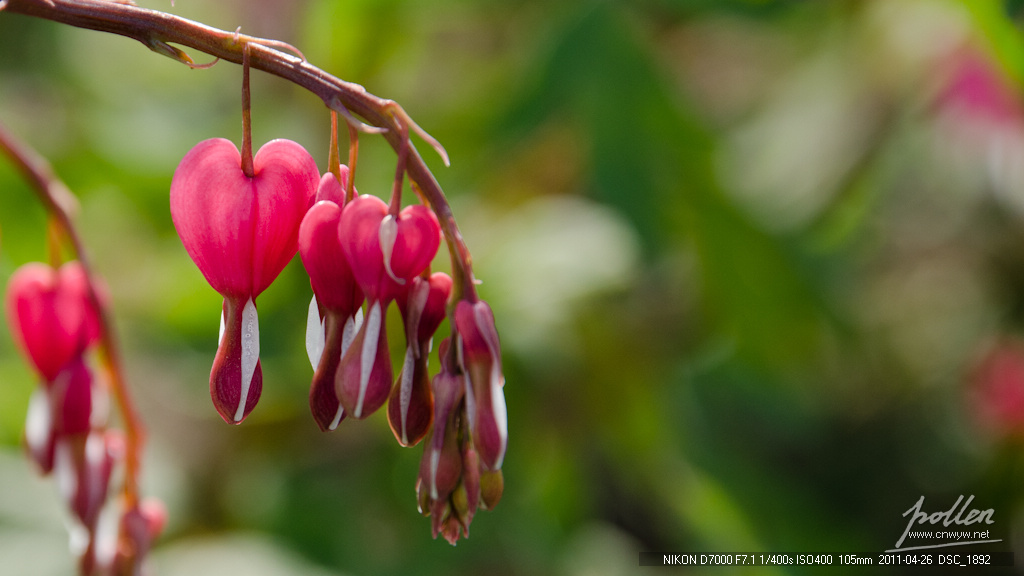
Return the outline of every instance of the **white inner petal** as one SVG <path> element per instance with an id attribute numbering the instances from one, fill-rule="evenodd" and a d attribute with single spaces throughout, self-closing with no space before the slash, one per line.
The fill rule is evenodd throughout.
<path id="1" fill-rule="evenodd" d="M 401 440 L 403 445 L 408 444 L 407 433 L 407 414 L 411 399 L 414 370 L 414 354 L 413 350 L 414 346 L 411 345 L 407 348 L 402 369 L 402 376 L 400 384 L 400 403 L 401 425 Z"/>
<path id="2" fill-rule="evenodd" d="M 392 215 L 388 214 L 382 221 L 379 228 L 379 241 L 383 257 L 384 266 L 387 273 L 395 282 L 401 285 L 405 285 L 405 280 L 396 276 L 391 267 L 391 261 L 395 244 L 397 239 L 398 228 L 397 221 Z"/>
<path id="3" fill-rule="evenodd" d="M 500 346 L 496 339 L 496 335 L 493 328 L 493 324 L 484 307 L 481 306 L 474 309 L 474 319 L 478 329 L 484 340 L 487 345 L 491 360 L 491 365 L 490 384 L 493 389 L 502 383 L 502 379 L 500 358 Z"/>
<path id="4" fill-rule="evenodd" d="M 407 332 L 409 343 L 413 348 L 414 354 L 418 359 L 420 352 L 418 344 L 419 325 L 429 297 L 430 287 L 428 281 L 419 281 L 414 284 L 413 291 L 409 300 L 409 305 L 408 310 L 409 314 Z"/>
<path id="5" fill-rule="evenodd" d="M 259 357 L 260 342 L 257 312 L 253 301 L 250 297 L 246 303 L 242 313 L 241 337 L 242 355 L 241 362 L 242 378 L 239 402 L 234 418 L 237 423 L 242 420 L 251 384 Z"/>
<path id="6" fill-rule="evenodd" d="M 98 467 L 103 463 L 104 456 L 106 451 L 104 439 L 102 433 L 94 432 L 88 435 L 85 450 L 86 460 L 89 466 Z"/>
<path id="7" fill-rule="evenodd" d="M 356 311 L 355 315 L 347 319 L 346 323 L 343 330 L 341 354 L 343 356 L 350 346 L 363 322 L 363 313 L 361 307 Z"/>
<path id="8" fill-rule="evenodd" d="M 430 463 L 430 482 L 431 500 L 437 500 L 439 496 L 438 494 L 436 482 L 436 477 L 439 465 L 440 451 L 436 448 L 431 450 Z"/>
<path id="9" fill-rule="evenodd" d="M 219 323 L 218 346 L 219 347 L 223 340 L 225 329 L 226 324 L 224 310 L 222 306 Z"/>
<path id="10" fill-rule="evenodd" d="M 44 450 L 52 428 L 52 416 L 49 397 L 44 388 L 38 386 L 32 394 L 29 401 L 25 432 L 26 441 L 30 450 L 34 452 Z"/>
<path id="11" fill-rule="evenodd" d="M 71 503 L 77 490 L 77 474 L 70 448 L 65 440 L 59 440 L 55 450 L 54 471 L 57 481 L 58 489 L 65 501 Z"/>
<path id="12" fill-rule="evenodd" d="M 357 419 L 361 417 L 364 400 L 376 354 L 379 336 L 382 325 L 382 314 L 380 302 L 374 302 L 369 312 L 364 340 L 362 345 L 360 371 L 360 385 L 356 408 L 354 414 Z"/>
<path id="13" fill-rule="evenodd" d="M 86 486 L 89 491 L 89 502 L 98 502 L 103 500 L 103 495 L 107 488 L 106 484 L 101 481 L 103 469 L 105 463 L 106 449 L 105 441 L 102 433 L 98 432 L 90 433 L 86 442 L 86 463 L 85 472 L 88 476 L 88 480 Z"/>
<path id="14" fill-rule="evenodd" d="M 344 410 L 343 406 L 339 403 L 338 409 L 334 418 L 330 424 L 328 429 L 332 431 L 336 429 L 344 415 Z"/>
<path id="15" fill-rule="evenodd" d="M 464 381 L 466 407 L 469 423 L 470 433 L 475 436 L 475 424 L 476 420 L 475 415 L 475 397 L 471 382 L 471 381 L 467 372 L 463 377 Z"/>
<path id="16" fill-rule="evenodd" d="M 99 382 L 95 380 L 90 384 L 91 397 L 90 426 L 95 429 L 105 428 L 107 423 L 110 411 L 110 396 L 106 387 Z"/>
<path id="17" fill-rule="evenodd" d="M 324 322 L 320 317 L 317 301 L 314 294 L 311 300 L 308 312 L 305 342 L 307 354 L 314 371 L 317 369 L 325 346 L 325 331 Z"/>
<path id="18" fill-rule="evenodd" d="M 88 546 L 90 538 L 88 529 L 83 526 L 76 516 L 75 518 L 68 518 L 66 521 L 69 539 L 69 549 L 74 556 L 79 556 L 84 553 Z"/>
<path id="19" fill-rule="evenodd" d="M 501 386 L 492 388 L 491 392 L 492 398 L 492 408 L 495 420 L 501 440 L 501 447 L 497 461 L 495 464 L 495 469 L 500 469 L 502 465 L 507 443 L 507 410 L 503 389 Z"/>
<path id="20" fill-rule="evenodd" d="M 507 409 L 503 392 L 504 380 L 501 369 L 500 354 L 500 346 L 496 339 L 497 335 L 494 331 L 492 322 L 484 307 L 477 307 L 474 312 L 474 318 L 478 329 L 483 336 L 488 348 L 491 357 L 490 388 L 493 414 L 501 442 L 501 449 L 495 466 L 496 470 L 501 467 L 507 442 Z"/>
<path id="21" fill-rule="evenodd" d="M 117 544 L 120 522 L 120 512 L 115 499 L 111 499 L 102 507 L 97 524 L 95 549 L 97 558 L 100 565 L 108 565 L 113 561 L 117 548 Z"/>

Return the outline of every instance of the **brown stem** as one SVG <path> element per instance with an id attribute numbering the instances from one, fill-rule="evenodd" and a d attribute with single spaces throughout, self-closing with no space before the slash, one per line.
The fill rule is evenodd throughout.
<path id="1" fill-rule="evenodd" d="M 383 129 L 383 136 L 397 153 L 403 143 L 397 117 L 409 118 L 397 103 L 369 94 L 362 86 L 341 80 L 300 58 L 280 51 L 264 44 L 273 42 L 221 30 L 169 14 L 128 4 L 103 0 L 8 0 L 5 13 L 16 13 L 42 18 L 77 27 L 117 34 L 138 40 L 152 50 L 188 64 L 195 64 L 185 52 L 171 44 L 181 45 L 230 62 L 242 63 L 244 46 L 249 42 L 252 67 L 282 78 L 306 89 L 319 97 L 331 109 L 358 115 L 370 125 Z M 453 269 L 457 281 L 453 301 L 463 298 L 476 299 L 469 251 L 464 242 L 451 210 L 439 185 L 414 147 L 409 145 L 406 172 L 438 216 L 451 252 Z M 443 149 L 409 122 L 403 122 L 428 139 L 447 162 Z"/>
<path id="2" fill-rule="evenodd" d="M 346 204 L 352 201 L 354 197 L 354 183 L 358 156 L 359 144 L 359 134 L 357 128 L 348 122 L 349 142 L 349 174 L 346 189 L 345 200 Z"/>
<path id="3" fill-rule="evenodd" d="M 401 198 L 404 179 L 409 152 L 411 145 L 408 141 L 408 130 L 403 124 L 400 129 L 402 137 L 400 146 L 397 153 L 397 157 L 396 169 L 389 206 L 389 213 L 397 219 L 401 206 Z"/>
<path id="4" fill-rule="evenodd" d="M 253 161 L 251 126 L 251 102 L 249 62 L 250 58 L 250 46 L 247 42 L 243 48 L 243 52 L 242 69 L 243 73 L 242 90 L 242 102 L 243 134 L 241 156 L 241 167 L 244 174 L 249 178 L 254 178 L 255 175 Z"/>
<path id="5" fill-rule="evenodd" d="M 341 185 L 340 157 L 338 147 L 338 112 L 331 110 L 331 126 L 328 161 L 328 168 Z"/>
<path id="6" fill-rule="evenodd" d="M 126 507 L 131 508 L 138 502 L 139 494 L 138 486 L 143 446 L 145 441 L 145 432 L 123 374 L 117 339 L 110 310 L 98 296 L 90 260 L 71 218 L 71 212 L 76 204 L 75 198 L 63 183 L 57 178 L 48 162 L 26 145 L 18 140 L 0 125 L 0 148 L 23 174 L 50 215 L 60 226 L 71 245 L 75 256 L 86 273 L 90 301 L 99 314 L 101 332 L 100 349 L 101 362 L 109 375 L 112 392 L 122 417 L 126 444 L 124 496 Z"/>

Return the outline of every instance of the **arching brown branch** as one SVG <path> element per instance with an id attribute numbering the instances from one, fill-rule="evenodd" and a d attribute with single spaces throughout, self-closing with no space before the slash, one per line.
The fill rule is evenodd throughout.
<path id="1" fill-rule="evenodd" d="M 405 111 L 395 102 L 369 93 L 360 85 L 339 79 L 297 56 L 275 49 L 276 41 L 256 38 L 232 31 L 226 31 L 162 12 L 107 0 L 7 0 L 2 16 L 12 13 L 40 18 L 81 28 L 117 34 L 137 40 L 152 50 L 192 66 L 195 62 L 179 46 L 202 52 L 223 60 L 241 64 L 244 45 L 249 44 L 250 66 L 301 86 L 319 97 L 327 107 L 342 114 L 355 114 L 371 126 L 381 129 L 381 134 L 397 153 L 403 144 L 399 121 L 415 128 Z M 409 178 L 438 216 L 452 256 L 453 274 L 456 288 L 464 298 L 476 299 L 469 251 L 462 238 L 449 205 L 438 183 L 415 148 L 406 140 L 409 149 L 405 167 Z M 447 163 L 447 156 L 440 144 L 424 132 L 416 131 L 433 146 Z"/>

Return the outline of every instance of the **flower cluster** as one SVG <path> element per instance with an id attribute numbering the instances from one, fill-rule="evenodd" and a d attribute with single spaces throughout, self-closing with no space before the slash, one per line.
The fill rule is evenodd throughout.
<path id="1" fill-rule="evenodd" d="M 161 530 L 165 514 L 159 502 L 132 503 L 120 512 L 120 529 L 116 532 L 100 533 L 100 516 L 108 500 L 109 485 L 116 465 L 125 458 L 124 441 L 119 431 L 107 428 L 108 391 L 95 377 L 88 353 L 101 338 L 102 329 L 98 311 L 91 296 L 87 274 L 78 261 L 71 261 L 56 269 L 42 263 L 29 263 L 18 269 L 9 281 L 6 297 L 6 314 L 15 339 L 40 376 L 42 383 L 31 396 L 25 430 L 25 444 L 30 457 L 42 474 L 55 476 L 62 497 L 72 513 L 71 526 L 72 544 L 79 553 L 81 572 L 90 575 L 97 567 L 111 574 L 137 574 L 149 544 Z"/>
<path id="2" fill-rule="evenodd" d="M 255 300 L 296 253 L 300 254 L 314 293 L 307 312 L 306 348 L 314 371 L 309 397 L 312 416 L 322 431 L 335 430 L 347 416 L 363 420 L 387 404 L 387 419 L 399 444 L 411 447 L 427 437 L 417 490 L 421 511 L 434 517 L 434 532 L 454 543 L 467 530 L 476 507 L 493 507 L 502 493 L 501 466 L 508 437 L 499 344 L 491 308 L 477 298 L 467 260 L 452 259 L 464 281 L 456 284 L 448 274 L 429 270 L 444 237 L 440 221 L 430 206 L 416 204 L 401 208 L 401 170 L 390 202 L 354 191 L 347 166 L 337 165 L 321 177 L 311 156 L 295 142 L 274 140 L 259 150 L 247 176 L 238 149 L 225 139 L 204 140 L 185 156 L 172 179 L 170 198 L 172 218 L 184 246 L 211 286 L 224 296 L 221 336 L 209 383 L 215 407 L 226 422 L 238 425 L 256 405 L 263 383 L 259 359 L 259 336 Z M 402 314 L 406 343 L 404 359 L 396 379 L 388 346 L 386 314 L 392 302 Z M 427 367 L 433 336 L 446 317 L 452 318 L 452 346 L 440 346 L 442 371 L 431 380 Z"/>

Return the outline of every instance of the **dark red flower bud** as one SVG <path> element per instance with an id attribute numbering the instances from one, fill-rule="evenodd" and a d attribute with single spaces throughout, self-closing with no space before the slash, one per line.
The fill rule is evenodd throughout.
<path id="1" fill-rule="evenodd" d="M 358 419 L 366 418 L 380 408 L 386 401 L 393 382 L 391 363 L 387 342 L 384 306 L 378 301 L 370 301 L 366 317 L 341 359 L 336 372 L 335 391 L 346 413 Z"/>
<path id="2" fill-rule="evenodd" d="M 63 436 L 85 434 L 91 429 L 91 420 L 93 407 L 92 396 L 92 375 L 81 356 L 69 362 L 52 383 L 49 390 L 50 403 L 54 416 L 54 430 L 57 436 Z"/>
<path id="3" fill-rule="evenodd" d="M 488 470 L 496 470 L 501 468 L 507 444 L 507 415 L 503 388 L 504 384 L 498 336 L 494 323 L 493 313 L 485 301 L 470 302 L 462 301 L 456 305 L 455 320 L 459 336 L 461 366 L 470 381 L 466 393 L 466 407 L 469 419 L 469 428 L 483 467 Z"/>
<path id="4" fill-rule="evenodd" d="M 107 497 L 110 477 L 116 457 L 123 454 L 123 439 L 115 432 L 97 432 L 61 437 L 57 441 L 54 470 L 61 493 L 76 517 L 89 532 L 94 532 L 101 508 Z"/>
<path id="5" fill-rule="evenodd" d="M 117 546 L 114 558 L 112 571 L 115 576 L 140 576 L 145 573 L 143 569 L 145 559 L 152 544 L 162 531 L 167 519 L 167 512 L 161 501 L 153 499 L 147 499 L 126 511 L 121 518 Z"/>
<path id="6" fill-rule="evenodd" d="M 446 273 L 436 273 L 427 278 L 417 277 L 412 280 L 408 289 L 398 301 L 405 323 L 407 347 L 402 369 L 389 397 L 388 412 L 389 423 L 396 438 L 402 446 L 413 446 L 421 440 L 432 423 L 433 403 L 430 391 L 427 360 L 433 335 L 444 318 L 447 302 L 452 286 L 452 279 Z"/>

